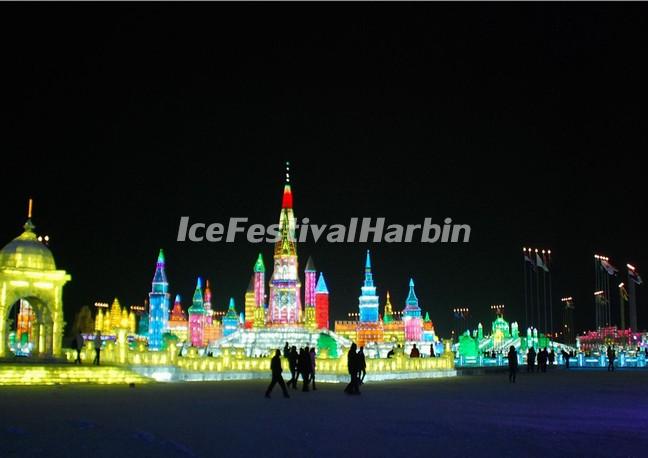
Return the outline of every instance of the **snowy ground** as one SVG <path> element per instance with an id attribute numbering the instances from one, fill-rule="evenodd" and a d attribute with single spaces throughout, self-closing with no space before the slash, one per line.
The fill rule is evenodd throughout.
<path id="1" fill-rule="evenodd" d="M 254 381 L 209 383 L 157 384 L 132 388 L 104 386 L 0 387 L 0 456 L 148 457 L 159 456 L 261 456 L 303 457 L 316 456 L 355 457 L 376 456 L 648 456 L 648 371 L 629 370 L 612 373 L 594 370 L 555 371 L 545 374 L 520 374 L 516 385 L 508 385 L 506 373 L 421 381 L 375 383 L 364 386 L 361 396 L 347 397 L 339 384 L 322 384 L 317 392 L 291 392 L 291 399 L 283 399 L 277 386 L 271 400 L 263 398 L 265 383 Z"/>

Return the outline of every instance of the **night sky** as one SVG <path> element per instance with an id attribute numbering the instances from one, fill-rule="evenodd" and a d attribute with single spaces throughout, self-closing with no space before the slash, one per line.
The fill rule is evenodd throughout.
<path id="1" fill-rule="evenodd" d="M 0 101 L 3 193 L 0 245 L 20 234 L 30 195 L 35 199 L 34 221 L 40 234 L 49 234 L 57 265 L 73 275 L 64 292 L 66 320 L 70 323 L 79 307 L 118 297 L 123 305 L 140 304 L 147 297 L 159 248 L 165 248 L 171 293 L 180 293 L 187 308 L 198 275 L 211 279 L 216 310 L 223 310 L 232 295 L 240 312 L 256 254 L 262 250 L 268 268 L 271 263 L 272 245 L 175 242 L 180 216 L 203 222 L 225 222 L 234 215 L 267 224 L 278 222 L 286 159 L 291 161 L 296 215 L 320 224 L 346 223 L 351 217 L 387 217 L 390 223 L 415 224 L 430 216 L 437 224 L 445 217 L 473 226 L 470 244 L 300 244 L 301 271 L 309 254 L 326 277 L 331 295 L 331 318 L 340 319 L 357 310 L 366 248 L 372 249 L 375 279 L 382 303 L 388 289 L 395 309 L 403 309 L 409 276 L 414 277 L 421 307 L 429 312 L 442 336 L 451 333 L 453 307 L 470 306 L 473 322 L 489 323 L 490 304 L 504 303 L 507 319 L 523 319 L 521 247 L 536 246 L 552 249 L 556 322 L 562 295 L 575 297 L 577 330 L 593 327 L 593 253 L 606 254 L 618 268 L 631 261 L 647 277 L 645 184 L 642 157 L 648 151 L 647 84 L 648 15 L 645 6 L 525 5 L 311 5 L 307 6 L 145 5 L 139 7 L 1 5 L 0 36 L 3 42 Z M 638 287 L 639 327 L 648 327 L 648 290 Z M 618 296 L 614 294 L 614 316 L 618 316 Z"/>

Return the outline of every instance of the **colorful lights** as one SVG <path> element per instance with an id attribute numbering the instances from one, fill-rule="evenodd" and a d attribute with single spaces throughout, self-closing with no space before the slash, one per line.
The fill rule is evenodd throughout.
<path id="1" fill-rule="evenodd" d="M 162 336 L 168 327 L 168 320 L 170 296 L 168 292 L 168 283 L 165 271 L 165 259 L 163 250 L 160 249 L 157 261 L 156 268 L 152 283 L 152 288 L 149 294 L 149 300 L 150 308 L 149 315 L 148 344 L 150 349 L 157 352 L 163 348 L 163 340 Z"/>
<path id="2" fill-rule="evenodd" d="M 298 275 L 298 265 L 295 236 L 295 219 L 292 208 L 293 204 L 292 194 L 289 182 L 289 172 L 287 172 L 279 224 L 281 236 L 280 240 L 275 244 L 274 255 L 274 270 L 270 281 L 269 296 L 269 308 L 267 318 L 268 323 L 275 324 L 297 324 L 302 320 L 301 311 L 301 285 Z"/>
<path id="3" fill-rule="evenodd" d="M 35 227 L 29 217 L 22 233 L 3 248 L 0 253 L 0 357 L 7 357 L 11 331 L 8 318 L 13 307 L 20 307 L 20 299 L 28 299 L 34 313 L 33 320 L 29 319 L 31 330 L 30 341 L 25 345 L 19 342 L 23 349 L 29 348 L 29 352 L 44 356 L 60 356 L 63 330 L 63 312 L 62 295 L 63 287 L 71 278 L 64 270 L 57 270 L 53 255 L 47 246 L 40 241 L 34 231 Z M 21 340 L 23 335 L 30 335 L 21 332 Z"/>
<path id="4" fill-rule="evenodd" d="M 320 272 L 318 280 L 315 289 L 315 311 L 317 327 L 319 329 L 329 329 L 329 294 L 323 273 Z"/>
<path id="5" fill-rule="evenodd" d="M 192 304 L 188 310 L 189 318 L 189 340 L 191 345 L 195 347 L 202 347 L 204 344 L 203 336 L 205 324 L 205 310 L 203 305 L 202 282 L 200 276 L 197 280 L 196 288 L 193 297 Z"/>
<path id="6" fill-rule="evenodd" d="M 0 385 L 55 385 L 77 383 L 110 384 L 127 384 L 134 383 L 138 384 L 149 383 L 149 379 L 124 368 L 111 366 L 87 366 L 31 365 L 1 364 L 0 369 Z"/>
<path id="7" fill-rule="evenodd" d="M 228 310 L 222 320 L 223 324 L 223 336 L 226 337 L 233 333 L 237 331 L 238 327 L 239 321 L 238 315 L 235 309 L 235 305 L 234 298 L 230 298 Z"/>
<path id="8" fill-rule="evenodd" d="M 376 293 L 376 288 L 374 285 L 371 266 L 370 253 L 367 249 L 365 267 L 365 276 L 364 283 L 361 289 L 361 295 L 359 299 L 360 322 L 365 323 L 377 323 L 379 319 L 379 299 Z"/>
<path id="9" fill-rule="evenodd" d="M 406 300 L 406 306 L 403 312 L 403 319 L 405 331 L 405 341 L 419 341 L 421 340 L 423 324 L 421 317 L 421 310 L 414 289 L 414 283 L 413 279 L 410 279 L 408 296 Z"/>

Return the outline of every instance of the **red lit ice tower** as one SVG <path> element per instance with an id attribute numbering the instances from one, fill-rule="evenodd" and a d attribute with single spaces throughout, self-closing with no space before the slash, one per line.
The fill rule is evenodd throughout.
<path id="1" fill-rule="evenodd" d="M 329 329 L 329 293 L 322 273 L 320 273 L 315 290 L 315 307 L 317 327 L 319 329 Z"/>
<path id="2" fill-rule="evenodd" d="M 298 262 L 295 239 L 295 218 L 293 212 L 293 199 L 290 184 L 289 165 L 287 162 L 286 182 L 284 188 L 279 224 L 280 234 L 280 240 L 275 244 L 274 257 L 274 270 L 270 280 L 269 297 L 269 308 L 267 320 L 269 324 L 298 324 L 301 320 L 301 304 L 300 295 L 301 285 L 298 275 Z"/>
<path id="3" fill-rule="evenodd" d="M 245 293 L 244 306 L 244 329 L 250 329 L 253 327 L 256 310 L 254 275 L 252 275 L 247 289 Z"/>

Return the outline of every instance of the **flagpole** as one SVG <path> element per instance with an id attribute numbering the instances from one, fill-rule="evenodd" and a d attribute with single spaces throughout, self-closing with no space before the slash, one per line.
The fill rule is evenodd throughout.
<path id="1" fill-rule="evenodd" d="M 523 263 L 524 285 L 524 292 L 525 314 L 525 322 L 527 328 L 528 326 L 528 311 L 527 288 L 527 265 L 526 267 L 527 262 L 525 258 L 526 248 L 523 248 L 523 259 L 522 257 Z"/>
<path id="2" fill-rule="evenodd" d="M 628 263 L 627 267 L 628 271 L 629 301 L 629 315 L 630 327 L 632 331 L 637 332 L 637 321 L 636 298 L 635 283 L 634 279 L 630 273 L 635 269 L 630 265 Z"/>
<path id="3" fill-rule="evenodd" d="M 624 285 L 622 282 L 619 286 L 620 309 L 620 319 L 621 329 L 624 330 L 625 328 L 625 304 L 623 290 Z"/>
<path id="4" fill-rule="evenodd" d="M 539 270 L 537 265 L 536 268 L 536 294 L 537 316 L 538 320 L 535 328 L 539 328 L 540 323 L 541 319 L 540 306 L 540 300 L 539 279 Z M 538 256 L 538 251 L 536 248 L 536 256 Z"/>
<path id="5" fill-rule="evenodd" d="M 594 262 L 595 284 L 595 292 L 600 290 L 599 285 L 598 259 L 598 255 L 594 255 Z M 595 320 L 595 328 L 598 330 L 600 326 L 599 315 L 599 308 L 598 299 L 596 295 L 594 295 Z"/>
<path id="6" fill-rule="evenodd" d="M 544 266 L 543 271 L 543 284 L 544 306 L 544 327 L 545 335 L 547 332 L 547 326 L 548 328 L 547 319 L 547 269 L 548 271 L 547 260 L 545 254 L 545 250 L 541 250 L 543 251 L 542 258 Z"/>
<path id="7" fill-rule="evenodd" d="M 611 307 L 612 305 L 611 300 L 612 298 L 610 292 L 610 276 L 609 272 L 606 276 L 606 295 L 607 311 L 606 309 L 607 315 L 607 325 L 610 326 L 612 325 L 611 314 Z"/>
<path id="8" fill-rule="evenodd" d="M 551 271 L 550 269 L 549 276 L 549 303 L 550 325 L 550 332 L 554 333 L 553 332 L 553 306 L 552 285 L 552 280 Z"/>

